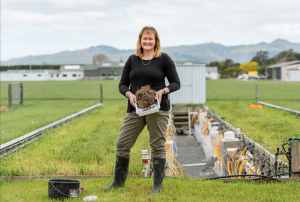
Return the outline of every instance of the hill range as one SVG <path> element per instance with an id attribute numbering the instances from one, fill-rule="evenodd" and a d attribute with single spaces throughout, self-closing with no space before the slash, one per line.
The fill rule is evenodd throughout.
<path id="1" fill-rule="evenodd" d="M 209 63 L 211 61 L 223 61 L 228 58 L 236 62 L 242 63 L 250 61 L 256 54 L 259 51 L 269 51 L 269 58 L 284 50 L 293 49 L 297 52 L 300 52 L 300 43 L 293 43 L 283 39 L 277 39 L 270 43 L 261 42 L 261 43 L 250 45 L 226 46 L 216 43 L 208 43 L 193 45 L 186 45 L 167 47 L 163 47 L 162 51 L 167 53 L 175 61 L 196 61 L 205 63 Z M 100 45 L 84 49 L 72 51 L 64 51 L 52 54 L 44 55 L 31 56 L 9 59 L 11 60 L 1 61 L 1 65 L 10 65 L 33 64 L 92 64 L 92 59 L 95 54 L 104 54 L 112 61 L 126 61 L 129 56 L 135 52 L 135 49 L 125 50 L 121 50 L 110 46 Z"/>

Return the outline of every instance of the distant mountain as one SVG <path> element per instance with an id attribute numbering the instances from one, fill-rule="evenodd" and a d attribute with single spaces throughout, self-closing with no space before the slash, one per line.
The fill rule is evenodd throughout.
<path id="1" fill-rule="evenodd" d="M 219 61 L 223 61 L 228 58 L 234 60 L 232 61 L 242 63 L 250 61 L 256 53 L 261 50 L 269 52 L 269 58 L 284 50 L 293 49 L 297 52 L 300 52 L 300 43 L 293 43 L 283 39 L 278 39 L 270 43 L 266 43 L 264 42 L 252 45 L 225 46 L 221 44 L 211 42 L 211 43 L 192 45 L 187 45 L 168 47 L 162 48 L 162 51 L 170 55 L 173 60 L 178 61 L 197 61 L 206 63 L 217 60 Z M 73 51 L 64 51 L 53 54 L 33 56 L 24 57 L 11 59 L 1 62 L 1 65 L 9 65 L 32 64 L 40 64 L 44 63 L 51 64 L 91 64 L 93 56 L 97 54 L 104 54 L 113 61 L 126 61 L 129 56 L 135 52 L 135 50 L 120 50 L 110 46 L 99 45 L 99 46 Z"/>

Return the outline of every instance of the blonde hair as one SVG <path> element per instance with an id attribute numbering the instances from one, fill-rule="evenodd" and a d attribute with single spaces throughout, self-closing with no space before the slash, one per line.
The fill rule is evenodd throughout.
<path id="1" fill-rule="evenodd" d="M 156 58 L 160 57 L 161 55 L 161 50 L 160 39 L 158 34 L 155 28 L 154 27 L 146 26 L 144 27 L 143 27 L 139 34 L 137 43 L 137 47 L 135 55 L 141 57 L 143 56 L 143 49 L 141 45 L 141 40 L 144 32 L 149 32 L 154 34 L 155 40 L 154 53 L 153 57 Z"/>

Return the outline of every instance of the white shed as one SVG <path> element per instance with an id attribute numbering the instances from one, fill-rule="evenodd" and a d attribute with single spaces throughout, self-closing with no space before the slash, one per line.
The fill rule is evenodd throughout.
<path id="1" fill-rule="evenodd" d="M 287 70 L 288 78 L 287 77 L 288 81 L 293 82 L 300 82 L 300 67 L 293 69 L 289 69 Z"/>
<path id="2" fill-rule="evenodd" d="M 50 80 L 50 72 L 54 73 L 59 73 L 59 71 L 57 70 L 7 70 L 9 71 L 1 72 L 0 71 L 1 81 L 43 81 Z"/>
<path id="3" fill-rule="evenodd" d="M 281 63 L 267 67 L 266 70 L 267 79 L 270 79 L 280 81 L 299 81 L 300 79 L 298 75 L 297 71 L 300 67 L 300 60 L 296 61 L 285 62 Z"/>
<path id="4" fill-rule="evenodd" d="M 174 92 L 170 94 L 170 100 L 172 104 L 185 104 L 192 103 L 197 104 L 206 102 L 206 78 L 205 76 L 206 68 L 205 64 L 180 65 L 176 64 L 176 69 L 180 78 L 181 86 L 180 90 Z"/>
<path id="5" fill-rule="evenodd" d="M 219 76 L 218 75 L 218 68 L 216 67 L 206 67 L 206 71 L 205 75 L 207 79 L 217 80 Z"/>
<path id="6" fill-rule="evenodd" d="M 84 75 L 84 70 L 83 72 L 84 67 L 80 65 L 62 65 L 59 70 L 28 70 L 11 70 L 0 72 L 0 77 L 1 81 L 39 81 L 58 80 L 78 80 L 83 79 Z"/>

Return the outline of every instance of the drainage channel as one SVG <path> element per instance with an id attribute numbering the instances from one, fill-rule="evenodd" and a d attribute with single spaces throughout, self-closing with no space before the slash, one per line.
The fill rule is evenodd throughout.
<path id="1" fill-rule="evenodd" d="M 99 103 L 95 105 L 85 109 L 81 111 L 62 119 L 33 131 L 20 137 L 10 141 L 1 145 L 0 146 L 0 158 L 4 158 L 3 157 L 12 153 L 18 150 L 18 149 L 26 147 L 26 145 L 34 141 L 42 135 L 45 130 L 52 129 L 56 128 L 64 124 L 65 124 L 69 123 L 72 119 L 76 118 L 94 109 L 103 105 L 102 103 Z"/>

